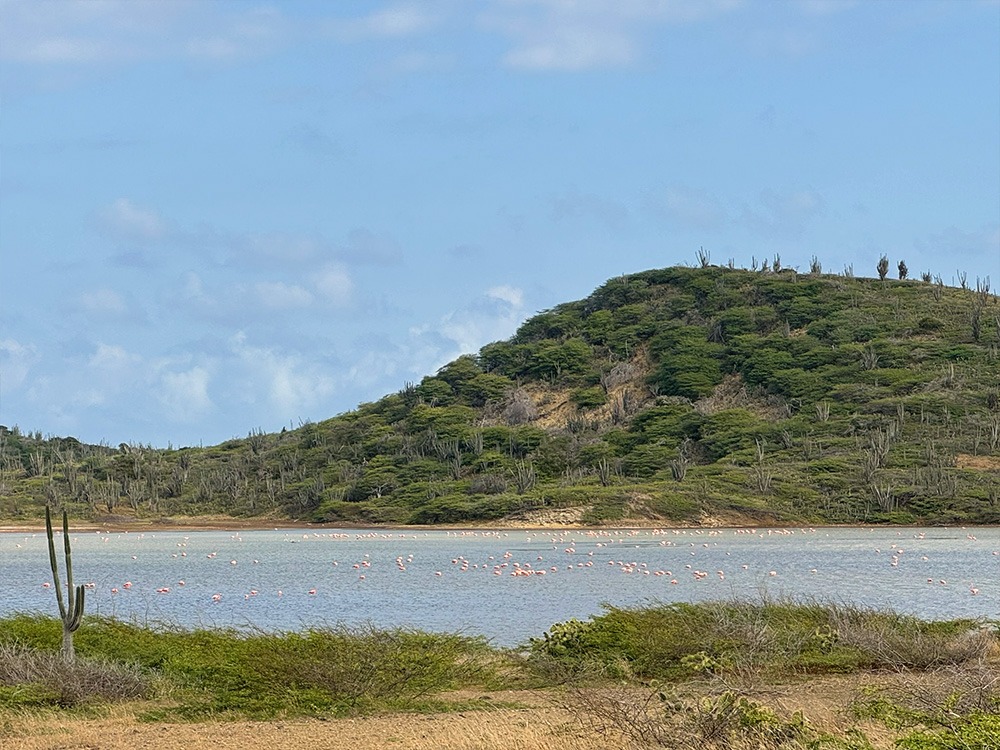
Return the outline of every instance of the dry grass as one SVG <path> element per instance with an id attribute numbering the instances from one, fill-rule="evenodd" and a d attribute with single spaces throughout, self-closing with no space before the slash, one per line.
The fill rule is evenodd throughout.
<path id="1" fill-rule="evenodd" d="M 608 750 L 607 739 L 583 732 L 570 713 L 535 695 L 523 695 L 524 700 L 536 704 L 523 709 L 499 709 L 439 714 L 401 714 L 345 719 L 256 722 L 241 721 L 172 724 L 166 723 L 140 723 L 127 708 L 118 708 L 114 714 L 101 719 L 71 718 L 64 714 L 0 719 L 0 747 L 22 750 L 239 750 L 247 748 L 330 750 L 445 750 Z"/>

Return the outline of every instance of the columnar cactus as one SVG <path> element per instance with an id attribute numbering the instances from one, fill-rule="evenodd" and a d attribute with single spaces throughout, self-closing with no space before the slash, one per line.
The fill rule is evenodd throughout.
<path id="1" fill-rule="evenodd" d="M 68 600 L 64 600 L 60 582 L 54 542 L 50 508 L 46 505 L 46 530 L 49 554 L 55 592 L 63 627 L 62 653 L 65 660 L 71 662 L 76 658 L 73 643 L 73 634 L 80 626 L 84 610 L 84 586 L 78 586 L 74 589 L 73 582 L 71 550 L 67 513 L 63 510 L 63 536 L 68 595 Z"/>

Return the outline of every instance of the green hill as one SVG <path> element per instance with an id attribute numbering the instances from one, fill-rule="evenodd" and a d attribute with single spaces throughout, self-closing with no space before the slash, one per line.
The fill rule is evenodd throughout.
<path id="1" fill-rule="evenodd" d="M 1000 523 L 1000 305 L 985 283 L 975 289 L 946 287 L 939 281 L 887 280 L 705 266 L 652 270 L 610 280 L 585 299 L 557 306 L 526 321 L 512 338 L 451 362 L 434 375 L 339 417 L 274 434 L 255 433 L 214 447 L 161 450 L 125 445 L 115 449 L 0 428 L 0 518 L 38 519 L 42 502 L 68 505 L 77 516 L 136 516 L 154 519 L 205 514 L 352 523 L 467 523 L 545 520 L 670 523 Z"/>

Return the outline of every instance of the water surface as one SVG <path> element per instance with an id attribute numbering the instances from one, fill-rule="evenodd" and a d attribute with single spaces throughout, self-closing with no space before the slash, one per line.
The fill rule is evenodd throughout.
<path id="1" fill-rule="evenodd" d="M 673 530 L 473 531 L 354 529 L 116 533 L 71 533 L 75 582 L 88 585 L 87 611 L 149 624 L 162 623 L 203 627 L 230 626 L 289 631 L 332 624 L 398 626 L 481 635 L 498 645 L 515 645 L 544 632 L 553 622 L 600 613 L 602 605 L 627 606 L 659 601 L 697 601 L 765 596 L 807 598 L 891 608 L 928 619 L 1000 618 L 1000 528 L 821 528 L 788 530 Z M 45 534 L 0 533 L 0 616 L 20 611 L 56 613 Z M 62 566 L 61 537 L 56 546 Z"/>

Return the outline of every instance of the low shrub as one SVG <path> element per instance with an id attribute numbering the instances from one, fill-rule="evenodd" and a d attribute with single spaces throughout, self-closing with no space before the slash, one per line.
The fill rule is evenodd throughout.
<path id="1" fill-rule="evenodd" d="M 895 743 L 899 750 L 994 750 L 1000 747 L 1000 673 L 984 659 L 970 664 L 940 668 L 927 675 L 927 679 L 909 679 L 887 686 L 869 689 L 852 707 L 856 718 L 880 721 L 891 729 L 904 734 Z"/>
<path id="2" fill-rule="evenodd" d="M 0 683 L 6 690 L 0 691 L 0 706 L 55 705 L 66 707 L 76 706 L 87 702 L 129 700 L 147 697 L 151 689 L 151 680 L 134 665 L 113 662 L 103 659 L 77 659 L 70 664 L 57 652 L 33 650 L 21 645 L 7 643 L 0 646 Z"/>
<path id="3" fill-rule="evenodd" d="M 890 612 L 848 607 L 835 606 L 830 608 L 830 625 L 836 634 L 839 645 L 856 649 L 863 654 L 868 667 L 882 668 L 926 670 L 948 665 L 966 664 L 983 659 L 996 642 L 994 634 L 971 620 L 958 620 L 946 622 L 925 622 L 913 617 Z"/>
<path id="4" fill-rule="evenodd" d="M 806 603 L 735 600 L 722 602 L 661 604 L 635 609 L 607 608 L 606 612 L 585 622 L 572 621 L 553 626 L 542 638 L 528 642 L 529 661 L 547 665 L 543 668 L 551 673 L 551 662 L 558 662 L 565 671 L 590 674 L 597 668 L 609 676 L 678 681 L 708 674 L 742 686 L 761 679 L 791 674 L 849 672 L 870 668 L 930 670 L 946 664 L 966 664 L 982 658 L 996 642 L 995 636 L 968 619 L 934 624 L 908 616 L 851 606 Z"/>
<path id="5" fill-rule="evenodd" d="M 765 706 L 731 691 L 695 698 L 685 698 L 656 686 L 649 690 L 638 690 L 620 686 L 608 689 L 587 689 L 576 691 L 568 708 L 576 713 L 585 727 L 619 745 L 675 748 L 679 750 L 737 749 L 770 750 L 803 748 L 802 741 L 811 736 L 808 725 L 799 713 L 785 720 Z"/>
<path id="6" fill-rule="evenodd" d="M 497 656 L 482 640 L 454 634 L 430 634 L 414 630 L 334 627 L 291 633 L 244 632 L 230 629 L 190 630 L 168 627 L 146 628 L 112 619 L 90 618 L 77 635 L 77 664 L 68 667 L 58 654 L 61 624 L 51 618 L 21 615 L 0 621 L 0 685 L 15 689 L 0 692 L 0 704 L 73 705 L 92 699 L 115 700 L 148 696 L 153 682 L 170 696 L 172 707 L 152 718 L 203 718 L 226 715 L 265 719 L 279 716 L 340 714 L 380 709 L 413 707 L 437 692 L 491 682 Z"/>

